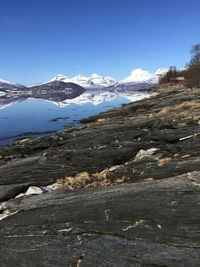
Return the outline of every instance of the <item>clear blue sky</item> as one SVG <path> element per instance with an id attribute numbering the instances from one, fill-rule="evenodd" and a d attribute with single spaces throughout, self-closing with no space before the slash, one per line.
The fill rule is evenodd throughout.
<path id="1" fill-rule="evenodd" d="M 42 82 L 48 80 L 58 73 L 62 73 L 69 76 L 80 74 L 88 75 L 95 73 L 102 75 L 110 75 L 120 79 L 128 76 L 132 69 L 139 67 L 152 71 L 160 67 L 167 67 L 173 65 L 182 68 L 190 58 L 190 49 L 193 44 L 200 42 L 200 0 L 169 0 L 165 1 L 151 0 L 2 0 L 0 4 L 0 78 L 22 83 Z"/>

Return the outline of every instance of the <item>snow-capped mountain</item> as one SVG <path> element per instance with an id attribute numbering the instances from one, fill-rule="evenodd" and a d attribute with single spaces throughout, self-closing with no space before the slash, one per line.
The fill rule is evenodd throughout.
<path id="1" fill-rule="evenodd" d="M 148 81 L 152 79 L 153 75 L 147 71 L 143 70 L 139 68 L 134 70 L 133 70 L 130 75 L 131 76 L 129 76 L 121 81 L 119 82 L 122 83 L 140 83 Z"/>
<path id="2" fill-rule="evenodd" d="M 166 68 L 161 68 L 152 73 L 148 71 L 137 68 L 139 69 L 134 69 L 128 77 L 120 81 L 112 77 L 108 76 L 104 77 L 96 74 L 91 74 L 93 75 L 86 77 L 88 76 L 79 75 L 71 78 L 67 76 L 63 75 L 60 74 L 55 76 L 51 81 L 73 82 L 89 90 L 98 89 L 102 89 L 110 87 L 115 87 L 121 88 L 121 85 L 136 85 L 136 88 L 143 88 L 145 89 L 154 84 L 158 83 L 160 77 L 161 77 L 169 70 Z"/>
<path id="3" fill-rule="evenodd" d="M 134 83 L 151 83 L 155 84 L 158 83 L 160 77 L 161 77 L 169 70 L 166 68 L 161 68 L 152 73 L 148 72 L 150 71 L 143 70 L 140 68 L 136 69 L 134 69 L 128 77 L 123 80 L 120 81 L 121 84 Z"/>
<path id="4" fill-rule="evenodd" d="M 0 79 L 0 95 L 4 94 L 2 93 L 7 93 L 13 91 L 13 92 L 19 90 L 19 89 L 21 90 L 27 87 L 24 86 L 19 84 L 13 84 L 7 81 Z"/>
<path id="5" fill-rule="evenodd" d="M 88 77 L 86 76 L 80 75 L 70 78 L 66 76 L 62 75 L 58 74 L 60 75 L 56 75 L 51 81 L 56 81 L 71 82 L 75 83 L 85 88 L 86 89 L 100 89 L 115 85 L 116 84 L 119 82 L 114 78 L 107 76 L 108 77 L 103 77 L 99 75 L 95 74 L 92 74 L 92 75 Z"/>
<path id="6" fill-rule="evenodd" d="M 159 81 L 159 78 L 163 76 L 168 70 L 167 68 L 161 68 L 152 73 L 148 71 L 139 68 L 133 70 L 130 75 L 124 79 L 119 81 L 112 77 L 108 76 L 104 77 L 96 74 L 92 74 L 91 76 L 87 76 L 79 75 L 74 77 L 70 77 L 66 76 L 60 74 L 55 76 L 52 80 L 44 84 L 40 84 L 40 86 L 45 86 L 49 84 L 54 85 L 50 83 L 54 82 L 73 83 L 78 85 L 82 87 L 87 90 L 98 90 L 123 91 L 123 92 L 128 91 L 136 90 L 147 89 L 151 87 Z M 13 84 L 9 82 L 0 79 L 0 94 L 11 92 L 14 92 L 20 90 L 26 90 L 27 88 L 32 89 L 37 86 L 28 87 L 21 85 L 17 84 Z M 57 89 L 57 83 L 55 87 Z"/>
<path id="7" fill-rule="evenodd" d="M 0 89 L 3 88 L 7 87 L 6 86 L 10 87 L 11 83 L 7 81 L 0 79 Z"/>
<path id="8" fill-rule="evenodd" d="M 0 85 L 2 83 L 7 84 L 11 84 L 11 83 L 2 79 L 0 79 Z"/>
<path id="9" fill-rule="evenodd" d="M 158 77 L 165 75 L 169 70 L 169 68 L 160 68 L 158 69 L 154 72 L 155 77 L 156 76 L 160 76 Z"/>

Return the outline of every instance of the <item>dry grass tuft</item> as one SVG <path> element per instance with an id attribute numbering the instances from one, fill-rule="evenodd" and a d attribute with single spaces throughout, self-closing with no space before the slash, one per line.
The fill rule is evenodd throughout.
<path id="1" fill-rule="evenodd" d="M 181 109 L 196 109 L 200 108 L 200 102 L 185 102 L 181 104 L 177 106 L 176 105 L 176 109 L 180 110 Z"/>
<path id="2" fill-rule="evenodd" d="M 113 172 L 116 168 L 117 170 L 118 166 L 114 166 L 112 167 L 104 170 L 98 173 L 92 174 L 87 173 L 89 172 L 82 172 L 74 176 L 69 176 L 62 179 L 58 179 L 56 182 L 55 188 L 58 189 L 62 189 L 75 190 L 83 188 L 88 188 L 105 187 L 110 186 L 114 184 L 118 184 L 123 182 L 123 179 L 119 180 L 114 183 L 110 181 L 109 177 L 112 171 Z"/>
<path id="3" fill-rule="evenodd" d="M 26 139 L 20 139 L 13 142 L 16 144 L 22 144 L 30 140 L 29 138 L 24 138 Z"/>
<path id="4" fill-rule="evenodd" d="M 158 164 L 159 166 L 163 166 L 168 163 L 168 162 L 172 160 L 172 158 L 171 157 L 168 157 L 160 159 Z"/>
<path id="5" fill-rule="evenodd" d="M 96 121 L 100 123 L 102 122 L 105 122 L 107 120 L 105 118 L 101 118 Z"/>
<path id="6" fill-rule="evenodd" d="M 161 109 L 156 115 L 161 116 L 173 110 L 171 109 L 173 108 L 167 107 L 165 107 Z"/>
<path id="7" fill-rule="evenodd" d="M 183 103 L 178 105 L 174 107 L 166 107 L 162 108 L 159 112 L 156 113 L 157 116 L 161 116 L 166 114 L 172 111 L 178 110 L 199 109 L 200 109 L 200 102 L 192 102 L 186 101 L 188 102 L 183 102 Z M 185 113 L 184 112 L 180 113 L 184 116 L 185 116 Z"/>
<path id="8" fill-rule="evenodd" d="M 62 179 L 58 179 L 56 182 L 56 185 L 57 183 L 59 189 L 63 188 L 66 189 L 72 190 L 79 189 L 85 187 L 87 183 L 91 180 L 91 178 L 88 172 L 82 172 L 73 177 L 74 176 L 69 176 Z"/>
<path id="9" fill-rule="evenodd" d="M 196 121 L 200 120 L 200 114 L 194 114 L 193 116 L 192 114 L 192 119 Z"/>

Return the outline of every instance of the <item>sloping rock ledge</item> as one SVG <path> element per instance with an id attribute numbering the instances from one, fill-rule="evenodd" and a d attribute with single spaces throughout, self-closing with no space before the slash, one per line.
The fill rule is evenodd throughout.
<path id="1" fill-rule="evenodd" d="M 200 260 L 200 137 L 200 112 L 199 89 L 167 88 L 152 98 L 129 104 L 117 109 L 84 120 L 85 125 L 77 128 L 69 129 L 45 139 L 17 142 L 11 146 L 0 150 L 0 266 L 4 267 L 47 266 L 117 266 L 174 267 L 179 266 L 198 267 Z M 56 184 L 59 190 L 48 192 L 44 190 L 50 184 Z M 23 194 L 28 191 L 34 195 Z M 34 189 L 40 193 L 34 194 Z"/>

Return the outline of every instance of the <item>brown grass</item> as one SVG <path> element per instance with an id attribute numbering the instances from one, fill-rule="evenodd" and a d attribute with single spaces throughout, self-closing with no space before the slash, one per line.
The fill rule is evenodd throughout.
<path id="1" fill-rule="evenodd" d="M 196 109 L 200 108 L 200 102 L 185 102 L 181 104 L 175 107 L 177 108 L 174 108 L 179 110 L 182 109 Z"/>
<path id="2" fill-rule="evenodd" d="M 122 183 L 124 179 L 119 180 L 115 182 L 114 183 L 110 181 L 109 177 L 110 175 L 117 167 L 113 166 L 113 167 L 104 170 L 98 173 L 92 174 L 87 173 L 89 172 L 81 172 L 74 176 L 70 176 L 60 179 L 59 178 L 56 182 L 56 189 L 62 189 L 75 190 L 83 188 L 88 188 L 105 187 L 110 186 L 116 184 Z"/>
<path id="3" fill-rule="evenodd" d="M 157 114 L 159 116 L 161 116 L 173 110 L 171 109 L 173 108 L 167 107 L 165 107 L 161 109 Z"/>
<path id="4" fill-rule="evenodd" d="M 200 114 L 194 114 L 192 117 L 192 119 L 196 121 L 200 120 Z"/>
<path id="5" fill-rule="evenodd" d="M 162 108 L 159 112 L 156 113 L 157 116 L 161 116 L 166 114 L 172 111 L 179 110 L 186 110 L 190 109 L 188 110 L 195 109 L 200 109 L 200 102 L 191 102 L 187 101 L 185 102 L 184 102 L 174 107 L 166 107 Z M 180 113 L 183 115 L 184 117 L 184 113 Z"/>
<path id="6" fill-rule="evenodd" d="M 158 164 L 159 166 L 163 166 L 168 163 L 168 162 L 172 160 L 172 158 L 171 157 L 168 157 L 160 159 Z"/>
<path id="7" fill-rule="evenodd" d="M 105 122 L 107 120 L 105 118 L 101 118 L 96 121 L 100 123 L 102 122 Z"/>
<path id="8" fill-rule="evenodd" d="M 73 177 L 74 176 L 69 176 L 62 179 L 58 179 L 56 182 L 58 186 L 58 188 L 62 188 L 72 190 L 79 189 L 85 187 L 87 183 L 91 180 L 91 178 L 88 172 L 82 172 Z"/>

